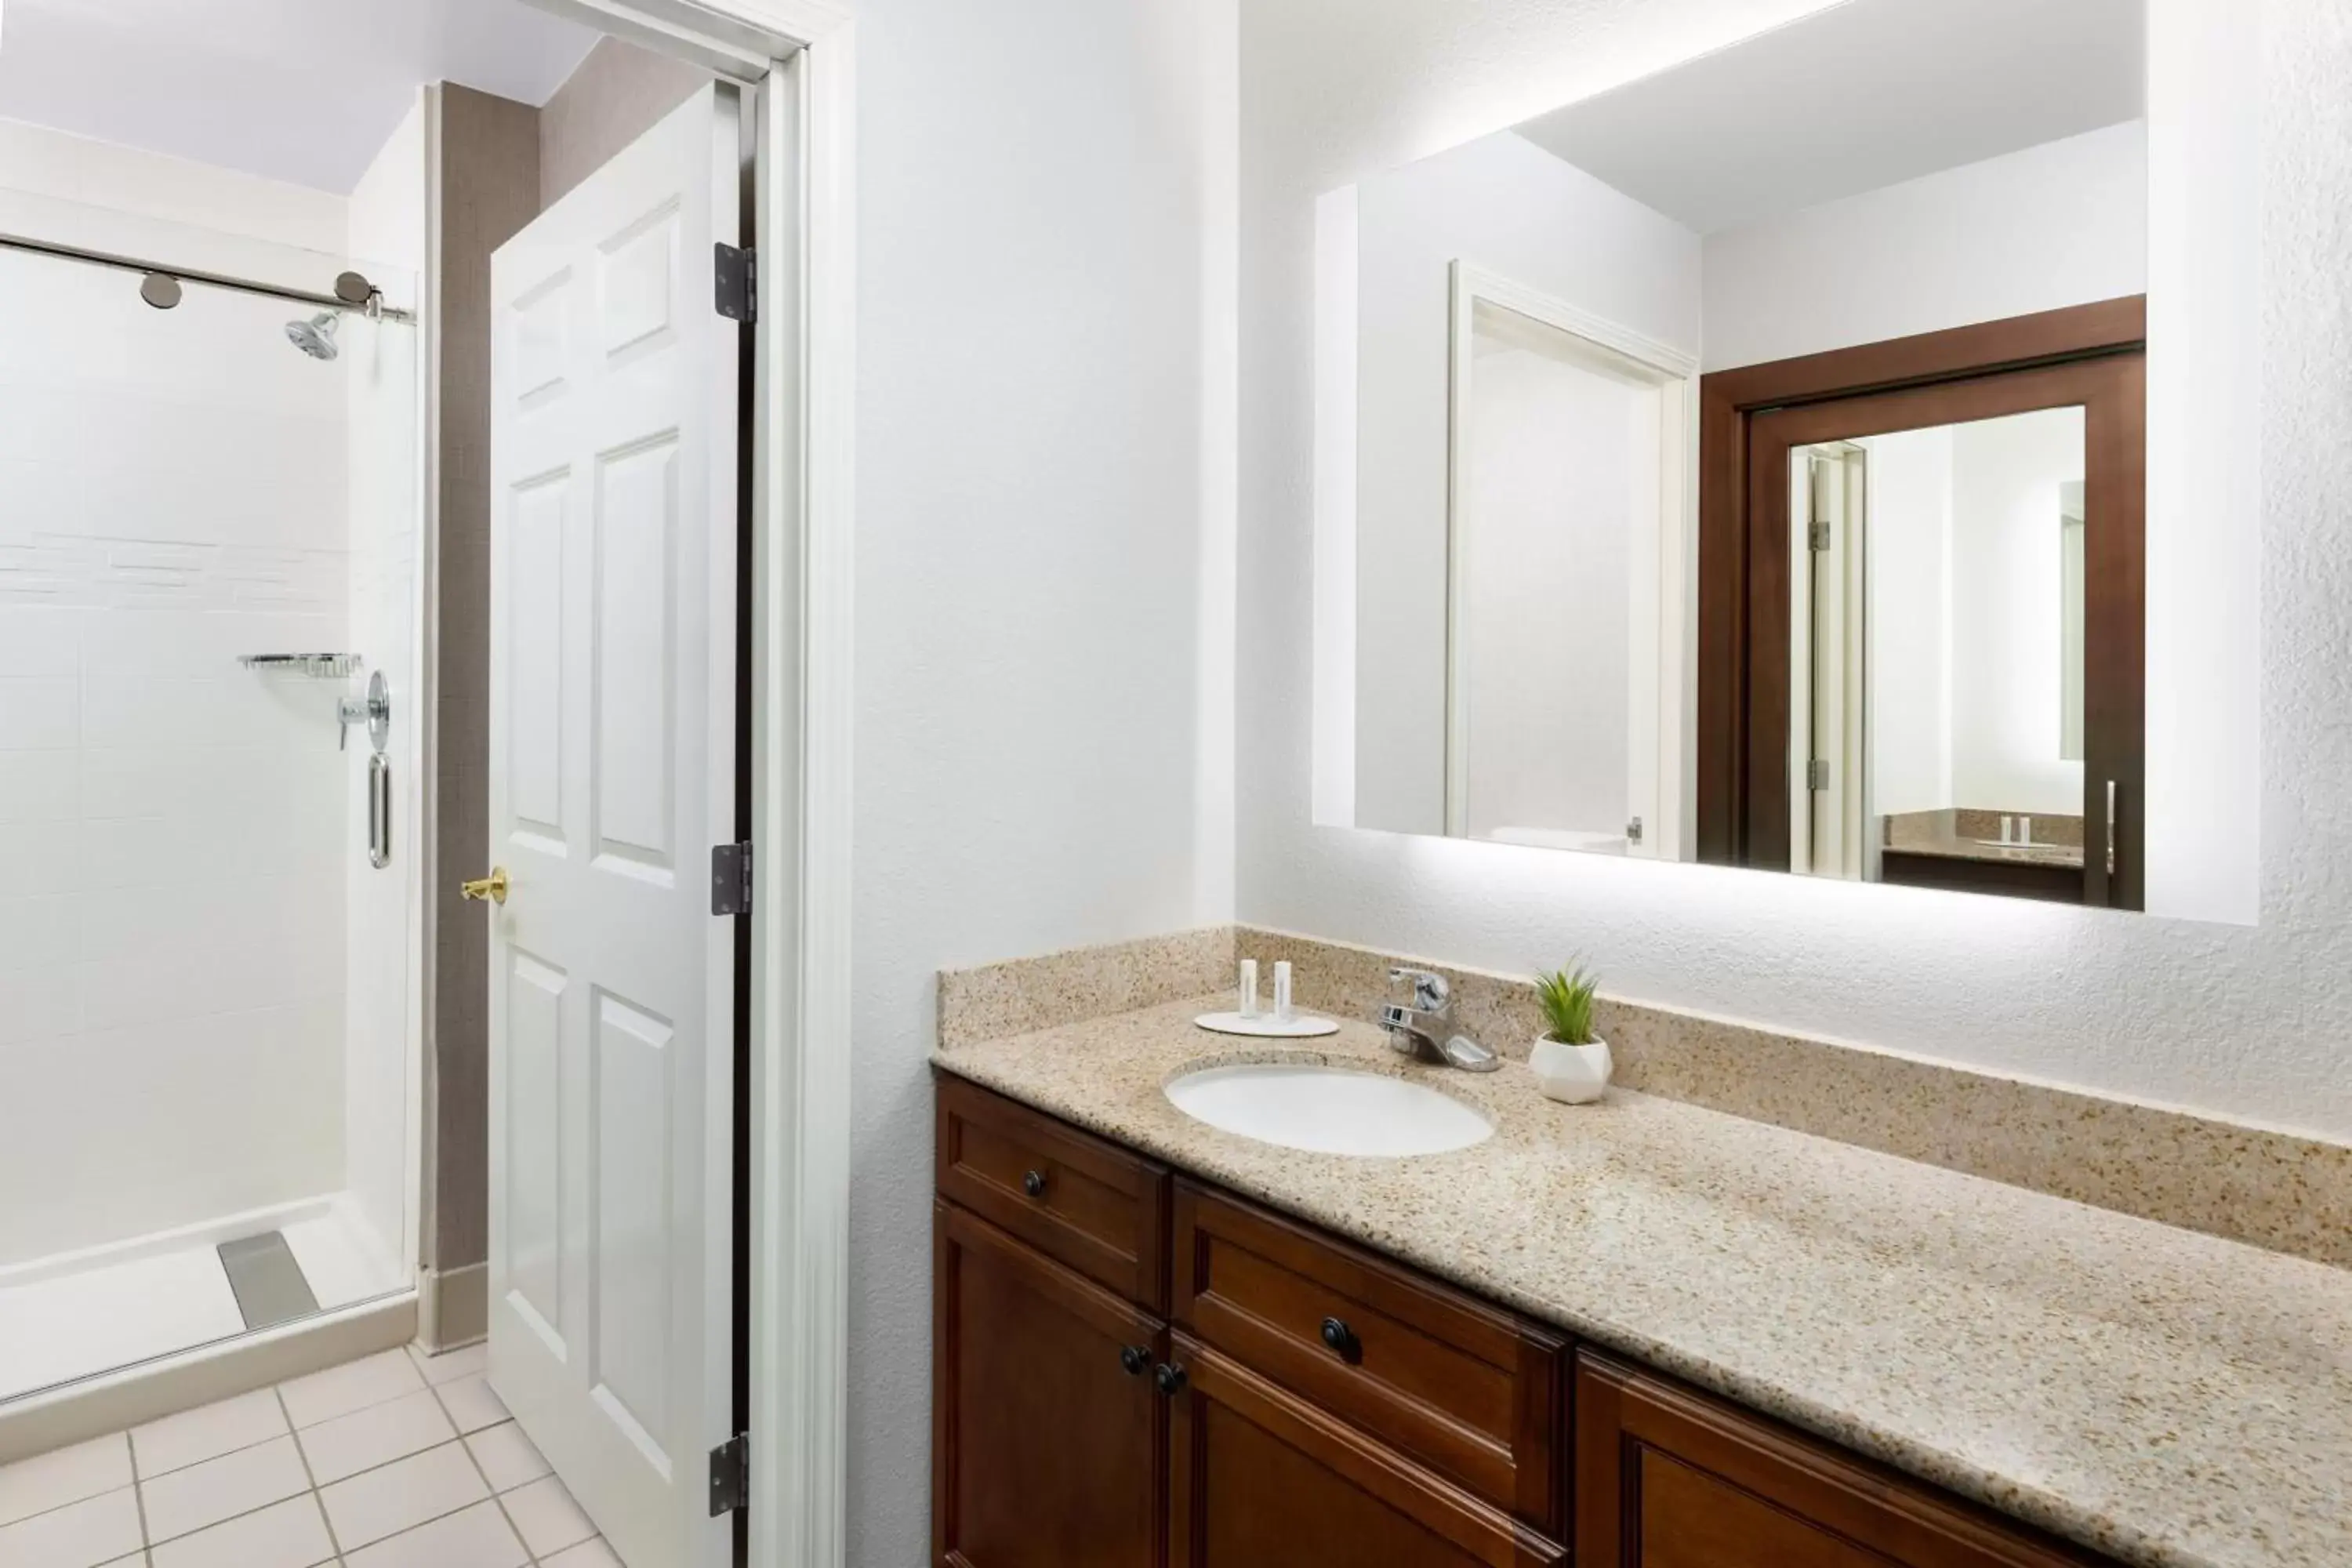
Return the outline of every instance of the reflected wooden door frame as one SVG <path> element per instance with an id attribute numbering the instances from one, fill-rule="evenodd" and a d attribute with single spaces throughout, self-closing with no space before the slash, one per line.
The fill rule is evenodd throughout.
<path id="1" fill-rule="evenodd" d="M 2093 529 L 2085 607 L 2085 902 L 2136 910 L 2143 904 L 2141 833 L 2145 743 L 2145 296 L 2136 296 L 1708 374 L 1701 378 L 1696 822 L 1696 858 L 1703 862 L 1786 869 L 1789 862 L 1787 739 L 1790 718 L 1788 450 L 1817 440 L 1911 429 L 2079 404 L 2086 408 L 2086 485 L 2107 526 Z M 2117 784 L 2117 875 L 2110 881 L 2104 853 L 2106 779 Z"/>

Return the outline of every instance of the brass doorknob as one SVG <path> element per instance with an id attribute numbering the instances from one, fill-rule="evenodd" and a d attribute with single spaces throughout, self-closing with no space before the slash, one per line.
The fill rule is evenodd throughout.
<path id="1" fill-rule="evenodd" d="M 507 900 L 509 886 L 509 874 L 503 867 L 497 867 L 488 878 L 464 881 L 461 885 L 461 896 L 468 901 L 489 901 L 502 906 Z"/>

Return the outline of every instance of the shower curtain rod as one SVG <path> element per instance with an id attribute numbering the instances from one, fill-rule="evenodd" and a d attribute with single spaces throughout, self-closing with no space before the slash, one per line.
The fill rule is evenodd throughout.
<path id="1" fill-rule="evenodd" d="M 139 273 L 162 275 L 178 280 L 336 310 L 368 313 L 368 300 L 351 300 L 332 293 L 320 293 L 268 284 L 259 281 L 7 234 L 0 232 L 0 247 Z M 415 311 L 381 304 L 379 290 L 376 315 L 394 321 L 414 322 Z"/>

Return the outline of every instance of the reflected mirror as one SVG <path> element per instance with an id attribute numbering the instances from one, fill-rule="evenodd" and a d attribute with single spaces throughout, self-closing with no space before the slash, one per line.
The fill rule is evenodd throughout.
<path id="1" fill-rule="evenodd" d="M 2144 902 L 2146 367 L 2148 174 L 2145 19 L 2138 0 L 1850 0 L 1757 37 L 1326 195 L 1318 210 L 1317 820 L 1332 825 L 2137 909 Z"/>

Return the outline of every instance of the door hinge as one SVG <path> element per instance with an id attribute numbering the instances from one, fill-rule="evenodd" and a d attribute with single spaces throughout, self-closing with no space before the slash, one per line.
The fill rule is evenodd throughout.
<path id="1" fill-rule="evenodd" d="M 1810 526 L 1810 547 L 1813 552 L 1822 552 L 1830 551 L 1832 547 L 1832 524 L 1827 521 L 1814 521 Z"/>
<path id="2" fill-rule="evenodd" d="M 749 324 L 757 321 L 757 296 L 756 255 L 752 250 L 719 242 L 715 243 L 715 301 L 717 312 L 728 320 Z"/>
<path id="3" fill-rule="evenodd" d="M 1814 759 L 1808 762 L 1807 781 L 1809 791 L 1826 791 L 1830 786 L 1830 763 L 1824 759 Z"/>
<path id="4" fill-rule="evenodd" d="M 753 846 L 750 841 L 715 846 L 711 852 L 711 913 L 719 917 L 750 913 L 753 900 Z"/>
<path id="5" fill-rule="evenodd" d="M 742 1509 L 748 1504 L 749 1477 L 748 1435 L 740 1434 L 709 1451 L 709 1517 L 717 1518 Z"/>

